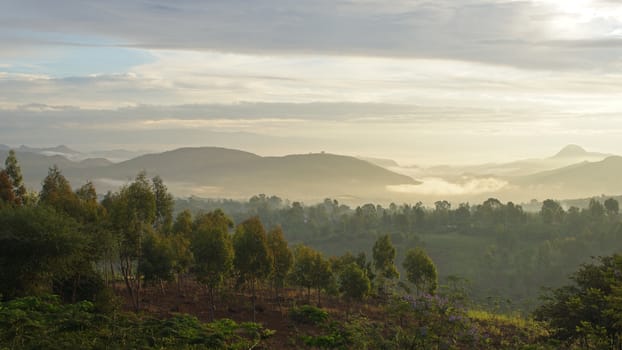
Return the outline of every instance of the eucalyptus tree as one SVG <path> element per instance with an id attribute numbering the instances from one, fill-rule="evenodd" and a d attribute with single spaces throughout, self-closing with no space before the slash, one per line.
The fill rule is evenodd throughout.
<path id="1" fill-rule="evenodd" d="M 211 307 L 210 312 L 211 318 L 214 319 L 215 305 L 214 291 L 221 286 L 225 277 L 230 271 L 233 265 L 234 253 L 232 241 L 228 230 L 233 226 L 233 222 L 220 209 L 212 212 L 200 215 L 195 219 L 195 228 L 191 244 L 191 249 L 194 260 L 194 272 L 199 282 L 203 283 L 208 287 Z"/>
<path id="2" fill-rule="evenodd" d="M 261 222 L 257 216 L 246 220 L 236 227 L 235 233 L 233 237 L 233 245 L 235 250 L 234 265 L 242 281 L 249 284 L 252 292 L 253 322 L 255 321 L 256 305 L 256 288 L 258 283 L 266 279 L 272 271 L 273 263 L 273 258 L 267 243 L 267 238 L 265 230 Z"/>

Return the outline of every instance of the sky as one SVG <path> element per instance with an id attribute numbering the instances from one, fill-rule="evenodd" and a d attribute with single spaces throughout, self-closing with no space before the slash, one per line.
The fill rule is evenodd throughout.
<path id="1" fill-rule="evenodd" d="M 99 1 L 65 0 L 50 1 L 0 0 L 0 144 L 44 146 L 63 144 L 82 150 L 108 149 L 163 150 L 187 146 L 218 146 L 242 149 L 264 155 L 325 152 L 395 159 L 404 164 L 474 163 L 551 155 L 567 144 L 579 144 L 589 150 L 622 154 L 622 31 L 622 2 L 611 0 L 453 0 L 391 0 L 227 0 L 213 1 L 117 0 Z"/>

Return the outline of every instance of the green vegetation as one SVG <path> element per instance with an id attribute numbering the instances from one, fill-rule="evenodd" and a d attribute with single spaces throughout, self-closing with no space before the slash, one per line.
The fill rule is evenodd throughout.
<path id="1" fill-rule="evenodd" d="M 293 332 L 286 336 L 292 348 L 361 349 L 620 349 L 622 345 L 622 258 L 618 253 L 622 231 L 617 200 L 591 201 L 586 209 L 563 208 L 557 201 L 546 200 L 538 213 L 525 213 L 520 206 L 491 199 L 475 207 L 464 203 L 454 210 L 447 201 L 438 201 L 432 210 L 420 204 L 384 207 L 370 204 L 351 209 L 332 200 L 308 207 L 296 202 L 289 204 L 276 197 L 255 196 L 248 203 L 230 202 L 177 201 L 179 212 L 174 216 L 174 201 L 160 177 L 149 179 L 143 171 L 116 193 L 107 193 L 100 202 L 91 182 L 74 191 L 57 167 L 50 168 L 38 196 L 26 194 L 20 183 L 19 163 L 12 157 L 0 173 L 0 349 L 77 348 L 141 348 L 234 349 L 261 348 L 273 333 L 254 321 L 274 299 L 271 316 L 289 324 L 278 331 Z M 192 316 L 175 313 L 186 294 L 205 289 L 210 323 L 204 323 Z M 164 298 L 175 284 L 175 304 L 164 313 L 155 313 L 146 306 L 145 289 L 157 290 Z M 552 287 L 530 317 L 531 309 L 511 303 L 547 284 Z M 253 323 L 237 323 L 221 316 L 240 312 Z M 592 264 L 585 263 L 587 253 L 605 253 Z M 573 284 L 565 287 L 563 272 L 570 270 Z M 233 307 L 226 299 L 238 296 L 245 301 Z M 441 273 L 449 266 L 455 267 L 456 276 Z M 339 255 L 329 252 L 337 245 L 342 245 Z M 500 293 L 487 294 L 493 284 Z M 354 254 L 348 251 L 367 244 Z M 296 306 L 302 297 L 306 306 Z M 291 249 L 288 240 L 297 242 Z"/>
<path id="2" fill-rule="evenodd" d="M 165 319 L 159 319 L 126 313 L 103 314 L 96 309 L 93 303 L 86 301 L 73 304 L 62 304 L 56 296 L 19 298 L 0 304 L 0 348 L 15 349 L 236 349 L 248 349 L 260 343 L 262 339 L 271 335 L 271 332 L 256 324 L 250 323 L 239 324 L 231 320 L 222 319 L 212 323 L 202 323 L 194 317 L 186 315 L 178 315 Z"/>

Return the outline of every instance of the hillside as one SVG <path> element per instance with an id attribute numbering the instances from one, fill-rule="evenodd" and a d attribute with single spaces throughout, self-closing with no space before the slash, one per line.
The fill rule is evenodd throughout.
<path id="1" fill-rule="evenodd" d="M 308 199 L 322 199 L 329 196 L 334 197 L 346 196 L 357 198 L 371 198 L 386 197 L 386 185 L 417 184 L 412 178 L 392 172 L 376 165 L 353 157 L 322 153 L 312 154 L 289 155 L 280 157 L 263 157 L 244 151 L 212 147 L 183 148 L 165 152 L 143 155 L 130 160 L 118 163 L 112 163 L 104 159 L 91 159 L 75 162 L 61 156 L 48 156 L 27 152 L 18 152 L 18 158 L 22 166 L 26 181 L 29 186 L 37 189 L 49 166 L 58 165 L 71 182 L 76 185 L 89 181 L 95 182 L 100 191 L 114 189 L 135 176 L 138 172 L 145 170 L 151 176 L 160 175 L 175 194 L 182 195 L 198 195 L 235 198 L 246 197 L 259 193 L 266 193 L 295 198 Z M 0 157 L 6 157 L 6 151 L 0 151 Z"/>
<path id="2" fill-rule="evenodd" d="M 590 196 L 604 194 L 613 195 L 622 193 L 622 187 L 620 183 L 619 175 L 622 171 L 622 157 L 618 156 L 610 156 L 601 161 L 593 162 L 584 162 L 553 170 L 542 172 L 527 176 L 516 178 L 512 183 L 522 187 L 527 191 L 536 191 L 546 188 L 548 193 L 551 197 L 564 198 L 573 198 Z"/>
<path id="3" fill-rule="evenodd" d="M 465 175 L 482 176 L 494 175 L 497 176 L 525 176 L 568 166 L 586 161 L 593 162 L 602 160 L 612 154 L 608 154 L 595 152 L 589 152 L 577 145 L 567 145 L 554 155 L 546 158 L 523 159 L 504 163 L 491 163 L 460 166 L 437 166 L 431 167 L 425 170 L 427 174 L 448 177 L 453 177 Z"/>

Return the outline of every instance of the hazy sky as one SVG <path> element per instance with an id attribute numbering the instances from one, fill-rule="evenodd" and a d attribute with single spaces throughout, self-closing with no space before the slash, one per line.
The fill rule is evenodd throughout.
<path id="1" fill-rule="evenodd" d="M 475 162 L 547 155 L 572 142 L 592 150 L 622 153 L 622 4 L 616 0 L 536 0 L 530 1 L 436 0 L 432 1 L 404 0 L 221 0 L 217 1 L 119 0 L 95 1 L 73 0 L 0 0 L 0 144 L 40 146 L 62 144 L 84 149 L 119 148 L 161 150 L 175 147 L 207 145 L 240 148 L 262 154 L 278 154 L 321 151 L 392 158 L 407 163 Z"/>

